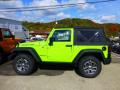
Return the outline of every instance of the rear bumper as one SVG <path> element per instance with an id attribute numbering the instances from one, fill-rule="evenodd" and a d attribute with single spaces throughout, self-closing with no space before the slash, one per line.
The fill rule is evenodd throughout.
<path id="1" fill-rule="evenodd" d="M 109 58 L 104 59 L 103 64 L 106 64 L 104 65 L 109 64 L 111 63 L 111 52 L 109 52 L 108 57 Z"/>
<path id="2" fill-rule="evenodd" d="M 111 62 L 111 58 L 107 58 L 109 59 L 105 59 L 103 63 L 103 64 L 107 65 L 105 64 L 110 64 Z"/>

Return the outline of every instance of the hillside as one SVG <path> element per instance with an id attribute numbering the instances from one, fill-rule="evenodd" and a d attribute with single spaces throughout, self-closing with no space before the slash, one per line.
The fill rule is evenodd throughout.
<path id="1" fill-rule="evenodd" d="M 24 26 L 30 30 L 51 30 L 52 28 L 65 27 L 73 27 L 77 26 L 88 27 L 100 28 L 104 28 L 104 29 L 106 33 L 106 35 L 110 37 L 110 36 L 114 36 L 117 35 L 117 34 L 120 30 L 120 24 L 114 23 L 108 23 L 102 24 L 96 23 L 90 20 L 86 19 L 80 19 L 76 18 L 72 19 L 66 18 L 68 19 L 65 19 L 57 21 L 58 23 L 59 24 L 55 24 L 55 22 L 44 23 L 36 22 L 38 23 L 28 22 L 23 22 L 23 26 Z"/>

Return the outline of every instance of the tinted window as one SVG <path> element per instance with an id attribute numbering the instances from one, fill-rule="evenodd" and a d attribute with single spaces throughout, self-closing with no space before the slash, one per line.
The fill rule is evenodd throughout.
<path id="1" fill-rule="evenodd" d="M 87 30 L 83 29 L 85 30 L 76 30 L 75 33 L 76 31 L 75 35 L 76 33 L 75 40 L 76 42 L 80 44 L 97 44 L 104 43 L 106 40 L 104 35 L 103 30 Z"/>
<path id="2" fill-rule="evenodd" d="M 55 39 L 55 41 L 70 41 L 71 35 L 71 31 L 69 30 L 56 30 L 53 35 L 53 36 Z"/>

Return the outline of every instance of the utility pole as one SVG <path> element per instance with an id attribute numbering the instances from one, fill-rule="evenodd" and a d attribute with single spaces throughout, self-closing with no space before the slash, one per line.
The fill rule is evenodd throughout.
<path id="1" fill-rule="evenodd" d="M 55 26 L 56 28 L 58 23 L 55 17 Z"/>
<path id="2" fill-rule="evenodd" d="M 55 22 L 56 26 L 58 23 L 55 17 Z"/>

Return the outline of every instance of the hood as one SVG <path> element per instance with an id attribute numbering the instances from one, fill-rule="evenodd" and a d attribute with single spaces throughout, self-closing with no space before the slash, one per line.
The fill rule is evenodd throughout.
<path id="1" fill-rule="evenodd" d="M 44 45 L 45 43 L 45 41 L 33 41 L 31 42 L 30 40 L 29 42 L 19 43 L 19 47 L 31 47 L 35 46 Z"/>
<path id="2" fill-rule="evenodd" d="M 15 38 L 15 42 L 20 42 L 24 40 L 20 38 Z"/>

